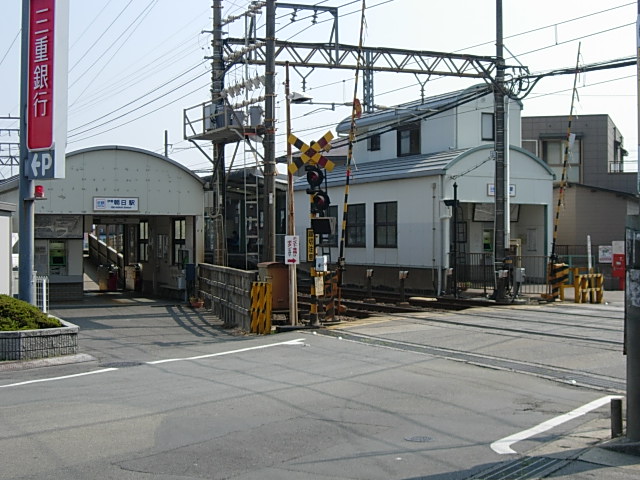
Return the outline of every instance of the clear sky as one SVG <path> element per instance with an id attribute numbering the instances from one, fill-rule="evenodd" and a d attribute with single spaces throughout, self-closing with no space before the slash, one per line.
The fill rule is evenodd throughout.
<path id="1" fill-rule="evenodd" d="M 209 100 L 210 60 L 211 0 L 70 0 L 69 108 L 68 152 L 92 146 L 121 144 L 164 153 L 164 131 L 169 131 L 169 157 L 191 168 L 206 171 L 211 165 L 204 155 L 183 139 L 183 110 Z M 574 66 L 581 42 L 580 64 L 636 56 L 635 26 L 637 3 L 623 0 L 538 0 L 534 2 L 503 0 L 503 24 L 507 63 L 527 65 L 533 73 Z M 364 44 L 371 46 L 495 56 L 495 0 L 367 0 Z M 630 171 L 637 168 L 637 82 L 635 66 L 579 75 L 575 114 L 609 114 L 623 135 Z M 21 0 L 0 0 L 0 116 L 18 116 L 21 7 Z M 302 75 L 306 75 L 306 93 L 319 103 L 350 103 L 354 89 L 354 71 L 318 69 L 291 71 L 291 90 L 302 92 Z M 541 80 L 524 101 L 523 115 L 569 115 L 574 77 L 566 75 Z M 278 39 L 320 43 L 330 42 L 332 16 L 319 12 L 314 24 L 312 11 L 299 11 L 292 23 L 291 10 L 277 9 L 277 35 Z M 349 107 L 337 105 L 334 111 L 326 105 L 293 106 L 292 113 L 293 132 L 307 141 L 320 137 L 351 113 Z M 375 104 L 393 105 L 418 99 L 422 88 L 413 74 L 377 74 L 374 78 Z M 358 44 L 361 0 L 300 1 L 291 3 L 339 7 L 339 38 L 341 43 Z M 283 88 L 284 70 L 277 68 L 277 156 L 285 153 Z M 424 86 L 426 96 L 463 88 L 478 81 L 433 77 Z M 223 18 L 241 13 L 249 6 L 249 0 L 223 0 Z M 245 21 L 239 20 L 224 28 L 229 37 L 243 37 Z M 243 80 L 246 68 L 237 66 L 227 73 L 227 85 Z M 227 154 L 237 164 L 255 162 L 249 153 Z M 258 36 L 264 36 L 265 14 L 257 15 Z M 262 67 L 248 67 L 249 77 L 264 73 Z M 0 132 L 0 143 L 9 141 L 6 132 Z M 12 125 L 4 120 L 0 129 Z M 258 88 L 251 95 L 264 95 Z"/>

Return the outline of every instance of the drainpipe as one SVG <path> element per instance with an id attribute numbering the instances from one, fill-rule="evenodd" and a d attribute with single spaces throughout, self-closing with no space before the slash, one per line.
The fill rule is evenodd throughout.
<path id="1" fill-rule="evenodd" d="M 437 237 L 437 226 L 436 222 L 437 208 L 437 183 L 433 181 L 432 186 L 432 260 L 431 264 L 432 268 L 432 285 L 436 284 L 436 296 L 440 291 L 440 284 L 439 267 L 437 267 L 437 263 L 436 259 L 437 251 L 436 247 Z M 437 279 L 437 283 L 433 281 Z"/>
<path id="2" fill-rule="evenodd" d="M 440 272 L 439 287 L 440 288 L 439 293 L 444 292 L 446 288 L 446 272 L 449 268 L 449 260 L 448 247 L 450 243 L 450 216 L 448 211 L 444 213 L 441 206 L 442 197 L 438 203 L 442 213 L 440 214 L 441 228 L 441 242 L 440 246 L 441 264 Z M 443 198 L 444 194 L 444 176 L 440 176 L 441 184 L 440 191 Z M 445 277 L 441 278 L 444 272 Z"/>

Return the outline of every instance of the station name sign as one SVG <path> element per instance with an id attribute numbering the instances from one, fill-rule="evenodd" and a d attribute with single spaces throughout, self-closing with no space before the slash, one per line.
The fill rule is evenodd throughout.
<path id="1" fill-rule="evenodd" d="M 139 207 L 139 199 L 136 197 L 93 197 L 93 207 L 94 211 L 138 211 Z"/>

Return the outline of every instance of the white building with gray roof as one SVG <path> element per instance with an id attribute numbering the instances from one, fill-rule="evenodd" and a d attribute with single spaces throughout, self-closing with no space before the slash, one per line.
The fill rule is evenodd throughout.
<path id="1" fill-rule="evenodd" d="M 337 234 L 318 238 L 318 254 L 330 255 L 332 263 L 338 260 L 342 240 L 346 269 L 344 284 L 363 284 L 366 269 L 374 269 L 374 285 L 396 287 L 398 283 L 398 271 L 410 271 L 405 285 L 410 289 L 443 292 L 447 289 L 447 278 L 453 263 L 458 267 L 458 281 L 471 274 L 470 264 L 477 261 L 488 262 L 494 247 L 494 104 L 490 86 L 482 85 L 363 115 L 356 122 L 356 135 L 348 183 L 346 166 L 338 165 L 332 172 L 326 172 L 326 190 L 331 199 L 331 205 L 324 215 L 336 217 Z M 520 265 L 531 274 L 544 276 L 537 264 L 549 251 L 552 235 L 553 172 L 537 157 L 520 147 L 520 119 L 522 103 L 510 100 L 508 109 L 509 169 L 509 242 Z M 295 183 L 296 232 L 303 237 L 310 227 L 308 185 L 303 174 Z M 459 205 L 454 230 L 452 208 L 444 203 L 454 199 L 454 184 Z M 336 127 L 339 137 L 348 135 L 351 121 L 348 117 Z M 452 260 L 454 238 L 456 242 L 457 260 Z M 342 229 L 343 213 L 346 209 L 346 229 Z"/>

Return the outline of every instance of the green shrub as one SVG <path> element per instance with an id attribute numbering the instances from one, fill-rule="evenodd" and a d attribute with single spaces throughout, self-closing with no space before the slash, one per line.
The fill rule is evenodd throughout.
<path id="1" fill-rule="evenodd" d="M 36 307 L 26 302 L 14 298 L 7 295 L 0 294 L 0 331 L 28 330 L 61 327 L 62 325 L 59 320 L 42 312 Z"/>

